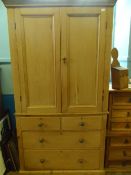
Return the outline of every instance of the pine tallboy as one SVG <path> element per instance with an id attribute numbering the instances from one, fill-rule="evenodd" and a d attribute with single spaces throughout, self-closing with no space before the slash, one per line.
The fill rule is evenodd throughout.
<path id="1" fill-rule="evenodd" d="M 16 112 L 17 130 L 19 147 L 20 167 L 20 173 L 26 173 L 30 174 L 35 173 L 50 174 L 50 173 L 62 175 L 67 174 L 75 175 L 98 174 L 104 173 L 104 152 L 106 125 L 106 121 L 108 101 L 108 86 L 110 63 L 111 37 L 112 31 L 112 14 L 115 1 L 111 0 L 49 0 L 2 0 L 8 9 L 9 28 L 11 52 L 14 80 L 14 89 Z"/>

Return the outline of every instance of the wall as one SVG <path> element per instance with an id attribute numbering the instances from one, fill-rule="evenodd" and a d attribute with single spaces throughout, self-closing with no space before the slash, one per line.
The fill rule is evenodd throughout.
<path id="1" fill-rule="evenodd" d="M 131 0 L 119 0 L 117 1 L 116 10 L 115 22 L 114 39 L 114 47 L 116 47 L 118 49 L 119 53 L 119 59 L 121 63 L 121 66 L 127 67 L 127 64 L 129 44 L 130 27 L 131 13 Z"/>
<path id="2" fill-rule="evenodd" d="M 11 121 L 14 127 L 15 125 L 15 120 L 13 115 L 14 111 L 14 100 L 13 91 L 12 74 L 10 60 L 9 40 L 8 31 L 7 13 L 7 11 L 3 4 L 1 0 L 0 1 L 0 64 L 1 82 L 2 94 L 2 98 L 4 109 L 9 109 L 10 113 Z"/>

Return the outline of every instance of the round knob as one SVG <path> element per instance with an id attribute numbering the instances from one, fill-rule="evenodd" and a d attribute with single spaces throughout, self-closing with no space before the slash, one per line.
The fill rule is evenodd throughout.
<path id="1" fill-rule="evenodd" d="M 127 112 L 127 117 L 130 117 L 130 112 Z"/>
<path id="2" fill-rule="evenodd" d="M 40 159 L 40 163 L 42 164 L 45 163 L 45 159 Z"/>
<path id="3" fill-rule="evenodd" d="M 39 140 L 40 143 L 43 143 L 44 141 L 43 137 L 42 139 Z"/>
<path id="4" fill-rule="evenodd" d="M 85 123 L 84 122 L 80 122 L 80 126 L 83 127 L 85 126 Z"/>
<path id="5" fill-rule="evenodd" d="M 80 144 L 81 142 L 81 144 L 85 142 L 85 141 L 82 137 L 79 141 Z"/>
<path id="6" fill-rule="evenodd" d="M 43 127 L 45 125 L 43 123 L 39 123 L 38 126 L 39 127 Z"/>
<path id="7" fill-rule="evenodd" d="M 130 126 L 128 122 L 125 127 L 125 128 L 129 129 L 127 128 L 130 128 Z"/>
<path id="8" fill-rule="evenodd" d="M 128 144 L 129 142 L 129 140 L 127 139 L 125 139 L 124 144 Z"/>
<path id="9" fill-rule="evenodd" d="M 84 163 L 84 159 L 80 159 L 77 161 L 81 164 L 83 164 Z"/>

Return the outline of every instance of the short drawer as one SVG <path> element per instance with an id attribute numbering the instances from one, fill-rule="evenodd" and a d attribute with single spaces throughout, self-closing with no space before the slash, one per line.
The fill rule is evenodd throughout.
<path id="1" fill-rule="evenodd" d="M 81 150 L 77 151 L 71 150 L 58 151 L 52 150 L 38 151 L 26 150 L 24 151 L 25 169 L 28 170 L 62 170 L 66 169 L 70 170 L 79 169 L 77 170 L 92 169 L 99 169 L 100 163 L 100 150 L 87 150 L 85 151 Z"/>
<path id="2" fill-rule="evenodd" d="M 114 136 L 110 138 L 110 146 L 113 147 L 119 147 L 117 146 L 122 147 L 131 147 L 131 137 L 126 136 L 128 137 L 125 136 L 121 137 L 120 136 L 114 137 Z"/>
<path id="3" fill-rule="evenodd" d="M 97 131 L 89 131 L 87 132 L 61 132 L 63 133 L 55 132 L 24 132 L 22 133 L 23 139 L 23 147 L 26 149 L 86 149 L 90 147 L 97 147 L 97 148 L 103 145 L 104 141 L 102 141 L 103 136 L 103 132 Z"/>
<path id="4" fill-rule="evenodd" d="M 128 92 L 124 93 L 116 93 L 112 95 L 112 101 L 113 105 L 123 105 L 121 106 L 129 105 L 130 107 L 131 103 L 131 92 L 127 93 Z"/>
<path id="5" fill-rule="evenodd" d="M 129 110 L 124 110 L 126 111 L 122 110 L 112 110 L 112 118 L 129 118 L 130 117 L 131 119 L 131 111 Z"/>
<path id="6" fill-rule="evenodd" d="M 92 116 L 87 117 L 63 117 L 62 120 L 62 129 L 65 130 L 77 130 L 81 131 L 88 130 L 99 130 L 103 128 L 103 119 L 100 115 L 99 117 L 97 116 Z"/>
<path id="7" fill-rule="evenodd" d="M 109 160 L 131 160 L 131 149 L 125 148 L 121 149 L 118 148 L 114 149 L 110 149 L 109 152 Z"/>
<path id="8" fill-rule="evenodd" d="M 21 127 L 22 130 L 60 130 L 60 118 L 58 117 L 27 117 L 29 118 L 25 117 L 21 117 L 20 119 Z"/>
<path id="9" fill-rule="evenodd" d="M 111 130 L 114 131 L 131 131 L 131 122 L 111 122 Z"/>

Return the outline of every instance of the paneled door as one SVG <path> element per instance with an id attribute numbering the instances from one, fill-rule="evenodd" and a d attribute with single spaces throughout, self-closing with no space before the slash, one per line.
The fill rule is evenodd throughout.
<path id="1" fill-rule="evenodd" d="M 55 113 L 61 111 L 61 98 L 60 75 L 60 21 L 59 8 L 19 8 L 15 10 L 16 29 L 16 33 L 18 48 L 18 57 L 20 76 L 21 97 L 22 107 L 22 112 L 31 113 Z"/>
<path id="2" fill-rule="evenodd" d="M 105 46 L 106 24 L 106 8 L 82 8 L 78 8 L 67 8 L 61 9 L 62 36 L 61 62 L 62 78 L 62 111 L 65 112 L 83 113 L 90 112 L 88 113 L 102 112 L 102 106 L 103 84 L 104 65 L 105 51 Z"/>

